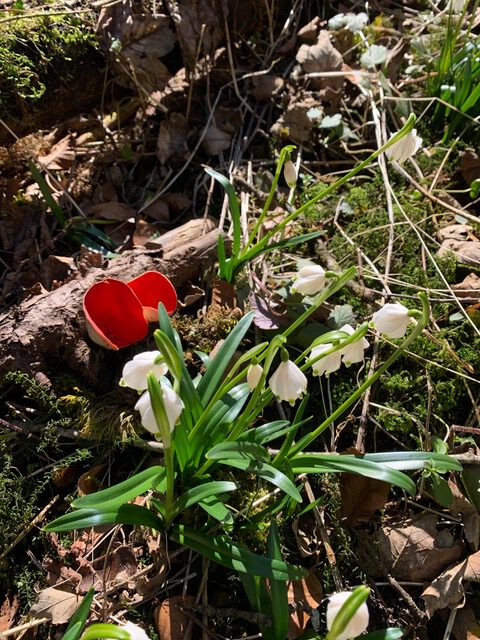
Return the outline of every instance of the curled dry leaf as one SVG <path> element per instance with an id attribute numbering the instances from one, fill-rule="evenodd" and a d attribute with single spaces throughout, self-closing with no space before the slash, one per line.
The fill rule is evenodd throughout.
<path id="1" fill-rule="evenodd" d="M 308 516 L 301 519 L 295 518 L 292 523 L 292 530 L 293 530 L 298 548 L 302 557 L 309 557 L 318 553 L 320 548 L 320 543 L 315 522 L 313 518 Z"/>
<path id="2" fill-rule="evenodd" d="M 431 580 L 453 562 L 458 561 L 464 550 L 464 546 L 460 540 L 455 540 L 447 529 L 437 530 L 438 518 L 435 514 L 427 513 L 422 513 L 400 524 L 392 526 L 385 525 L 373 535 L 359 536 L 360 540 L 358 552 L 359 558 L 367 571 L 374 576 L 381 576 L 389 573 L 398 579 L 414 581 L 424 581 Z"/>
<path id="3" fill-rule="evenodd" d="M 252 93 L 256 100 L 260 102 L 264 102 L 270 100 L 274 94 L 275 94 L 284 86 L 284 79 L 273 74 L 266 74 L 264 75 L 254 76 L 252 79 L 253 89 Z"/>
<path id="4" fill-rule="evenodd" d="M 329 32 L 325 30 L 321 30 L 318 36 L 316 44 L 310 45 L 305 44 L 300 47 L 297 53 L 296 60 L 301 66 L 304 73 L 321 73 L 327 71 L 336 71 L 341 70 L 343 62 L 342 55 L 332 44 Z M 343 85 L 343 77 L 338 78 L 311 78 L 310 81 L 313 88 L 321 90 L 327 88 L 337 90 Z"/>
<path id="5" fill-rule="evenodd" d="M 181 639 L 188 640 L 192 637 L 192 633 L 193 625 L 190 625 L 190 632 L 185 638 L 185 634 L 190 617 L 185 612 L 191 609 L 195 602 L 194 598 L 188 595 L 182 596 L 181 595 L 165 599 L 155 610 L 154 615 L 154 619 L 160 640 L 177 640 Z"/>
<path id="6" fill-rule="evenodd" d="M 452 286 L 452 288 L 456 295 L 460 298 L 476 298 L 480 299 L 480 277 L 474 273 L 470 273 L 465 277 L 463 281 Z"/>
<path id="7" fill-rule="evenodd" d="M 480 515 L 474 505 L 463 494 L 454 480 L 449 479 L 448 483 L 454 499 L 447 509 L 454 515 L 461 515 L 463 520 L 465 537 L 476 551 L 480 543 Z"/>
<path id="8" fill-rule="evenodd" d="M 6 596 L 3 602 L 0 607 L 0 633 L 4 632 L 11 627 L 14 619 L 19 609 L 20 603 L 18 596 L 16 594 L 12 596 Z"/>
<path id="9" fill-rule="evenodd" d="M 480 582 L 480 552 L 476 552 L 461 562 L 446 570 L 433 581 L 424 591 L 421 597 L 425 601 L 425 605 L 428 615 L 431 617 L 436 610 L 447 607 L 451 608 L 462 607 L 465 599 L 465 588 L 464 583 L 471 582 Z"/>
<path id="10" fill-rule="evenodd" d="M 480 241 L 460 241 L 452 239 L 445 239 L 443 242 L 437 253 L 439 257 L 444 257 L 452 253 L 457 262 L 461 264 L 469 264 L 480 265 Z"/>
<path id="11" fill-rule="evenodd" d="M 475 614 L 471 606 L 467 604 L 465 607 L 457 611 L 452 630 L 453 634 L 457 640 L 480 640 L 480 624 L 477 622 Z"/>
<path id="12" fill-rule="evenodd" d="M 480 178 L 480 156 L 473 149 L 468 149 L 460 153 L 460 168 L 463 176 L 468 186 L 476 179 Z"/>
<path id="13" fill-rule="evenodd" d="M 100 478 L 107 465 L 105 464 L 100 464 L 94 466 L 80 476 L 77 485 L 77 490 L 78 496 L 81 496 L 97 492 L 101 489 L 101 483 Z"/>
<path id="14" fill-rule="evenodd" d="M 41 618 L 46 617 L 50 619 L 53 625 L 65 624 L 69 622 L 74 612 L 80 604 L 81 597 L 77 594 L 68 592 L 55 587 L 49 587 L 39 593 L 28 614 L 32 618 Z"/>

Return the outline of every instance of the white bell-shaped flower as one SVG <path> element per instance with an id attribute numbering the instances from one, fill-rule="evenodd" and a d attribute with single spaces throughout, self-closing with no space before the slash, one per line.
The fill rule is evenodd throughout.
<path id="1" fill-rule="evenodd" d="M 122 630 L 127 631 L 130 637 L 130 640 L 150 640 L 150 639 L 146 632 L 142 628 L 130 621 L 127 622 L 119 626 Z"/>
<path id="2" fill-rule="evenodd" d="M 161 356 L 160 352 L 157 350 L 155 351 L 149 351 L 138 354 L 131 360 L 126 363 L 123 369 L 122 378 L 120 382 L 121 386 L 126 386 L 134 389 L 140 391 L 147 389 L 147 374 L 151 371 L 158 379 L 167 374 L 168 368 L 163 360 L 155 364 L 155 360 Z"/>
<path id="3" fill-rule="evenodd" d="M 343 363 L 348 367 L 352 364 L 356 363 L 363 362 L 364 358 L 364 352 L 369 346 L 368 342 L 363 336 L 361 339 L 347 345 L 340 351 Z M 355 332 L 352 326 L 347 324 L 342 326 L 340 330 L 351 335 Z"/>
<path id="4" fill-rule="evenodd" d="M 293 284 L 292 289 L 293 292 L 297 292 L 303 295 L 314 295 L 320 292 L 325 288 L 326 280 L 325 270 L 319 265 L 308 265 L 303 267 L 299 270 L 296 278 Z"/>
<path id="5" fill-rule="evenodd" d="M 379 310 L 373 314 L 372 321 L 377 331 L 389 338 L 400 338 L 405 335 L 409 322 L 409 310 L 400 303 L 387 303 Z"/>
<path id="6" fill-rule="evenodd" d="M 281 362 L 277 369 L 269 380 L 269 386 L 275 396 L 280 400 L 287 401 L 293 406 L 296 400 L 304 395 L 307 389 L 307 378 L 294 362 L 290 360 Z"/>
<path id="7" fill-rule="evenodd" d="M 287 160 L 284 165 L 283 172 L 285 181 L 291 189 L 295 187 L 297 180 L 297 173 L 295 165 L 291 160 Z"/>
<path id="8" fill-rule="evenodd" d="M 248 369 L 247 374 L 247 383 L 251 391 L 254 391 L 258 385 L 260 381 L 261 377 L 263 373 L 263 368 L 257 363 L 255 364 L 251 364 Z"/>
<path id="9" fill-rule="evenodd" d="M 366 631 L 369 621 L 369 611 L 366 603 L 364 601 L 360 606 L 341 634 L 336 636 L 336 640 L 349 640 L 357 637 Z M 330 631 L 337 615 L 342 606 L 351 595 L 352 591 L 334 593 L 329 599 L 326 615 L 327 627 Z"/>
<path id="10" fill-rule="evenodd" d="M 341 365 L 341 351 L 337 350 L 328 355 L 325 356 L 312 365 L 312 374 L 316 376 L 320 376 L 324 375 L 328 376 L 339 369 Z M 310 359 L 316 358 L 332 348 L 332 343 L 319 344 L 311 350 L 309 358 Z"/>
<path id="11" fill-rule="evenodd" d="M 386 155 L 392 160 L 402 163 L 414 155 L 418 151 L 422 144 L 422 139 L 416 133 L 416 129 L 412 129 L 409 133 L 399 140 L 386 150 Z"/>
<path id="12" fill-rule="evenodd" d="M 173 389 L 164 383 L 161 388 L 165 410 L 170 428 L 171 433 L 182 412 L 184 405 L 181 399 Z M 147 390 L 141 395 L 134 408 L 140 412 L 141 418 L 142 426 L 152 434 L 156 434 L 160 432 L 153 410 L 149 392 Z"/>

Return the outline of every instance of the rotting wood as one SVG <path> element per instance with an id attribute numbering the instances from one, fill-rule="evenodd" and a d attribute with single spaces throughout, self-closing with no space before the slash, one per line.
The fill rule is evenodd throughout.
<path id="1" fill-rule="evenodd" d="M 46 374 L 54 370 L 72 373 L 94 386 L 99 391 L 107 391 L 112 385 L 116 370 L 128 357 L 129 349 L 119 352 L 106 350 L 92 343 L 87 335 L 82 306 L 83 295 L 92 284 L 106 278 L 114 278 L 127 281 L 149 270 L 156 270 L 169 277 L 177 288 L 196 277 L 214 264 L 219 232 L 211 220 L 192 220 L 170 233 L 161 246 L 154 249 L 134 249 L 109 262 L 105 268 L 92 268 L 55 290 L 32 297 L 0 315 L 0 375 L 15 370 L 33 374 L 40 371 Z M 178 244 L 178 237 L 182 238 L 182 245 Z"/>

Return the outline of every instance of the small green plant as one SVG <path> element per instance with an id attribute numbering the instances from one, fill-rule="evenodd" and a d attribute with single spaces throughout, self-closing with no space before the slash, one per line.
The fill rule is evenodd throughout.
<path id="1" fill-rule="evenodd" d="M 434 57 L 433 72 L 429 76 L 427 84 L 427 94 L 441 99 L 436 103 L 433 115 L 433 127 L 445 127 L 443 142 L 448 141 L 456 135 L 464 135 L 475 126 L 474 119 L 480 115 L 480 45 L 477 38 L 469 41 L 470 29 L 470 24 L 466 33 L 462 33 L 463 20 L 468 3 L 465 3 L 464 9 L 460 17 L 450 13 L 439 57 Z"/>
<path id="2" fill-rule="evenodd" d="M 263 253 L 275 250 L 285 250 L 319 236 L 322 232 L 318 231 L 273 242 L 274 237 L 283 232 L 289 224 L 293 222 L 316 203 L 325 198 L 360 172 L 381 154 L 396 146 L 412 132 L 415 122 L 415 116 L 411 114 L 404 126 L 387 141 L 387 143 L 353 168 L 350 172 L 322 190 L 309 200 L 287 215 L 269 231 L 260 238 L 260 232 L 274 198 L 279 180 L 285 164 L 290 162 L 290 155 L 295 147 L 290 145 L 283 148 L 280 153 L 271 187 L 263 208 L 248 237 L 242 247 L 242 230 L 239 203 L 233 186 L 226 177 L 207 167 L 206 172 L 221 184 L 227 193 L 233 229 L 232 247 L 231 256 L 227 257 L 223 236 L 219 235 L 218 246 L 219 278 L 232 283 L 240 271 L 248 264 Z M 286 179 L 291 187 L 291 167 L 289 166 Z"/>

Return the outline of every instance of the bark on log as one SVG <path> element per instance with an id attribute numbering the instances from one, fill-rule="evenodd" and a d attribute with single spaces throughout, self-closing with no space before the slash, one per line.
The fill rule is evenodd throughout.
<path id="1" fill-rule="evenodd" d="M 111 387 L 118 369 L 128 358 L 129 350 L 109 351 L 95 344 L 88 338 L 82 308 L 83 295 L 92 284 L 106 278 L 114 278 L 127 281 L 149 270 L 159 271 L 171 279 L 175 287 L 179 287 L 200 274 L 215 262 L 218 233 L 212 221 L 193 220 L 163 236 L 153 249 L 142 248 L 124 252 L 121 256 L 109 262 L 106 268 L 95 268 L 53 291 L 30 298 L 0 316 L 0 374 L 15 370 L 34 374 L 39 371 L 46 374 L 70 371 L 99 390 L 104 391 Z"/>

